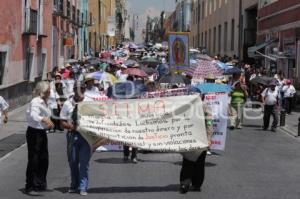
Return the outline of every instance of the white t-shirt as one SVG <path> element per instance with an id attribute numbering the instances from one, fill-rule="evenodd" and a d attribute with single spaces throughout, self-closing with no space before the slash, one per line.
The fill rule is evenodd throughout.
<path id="1" fill-rule="evenodd" d="M 273 92 L 270 88 L 266 88 L 262 93 L 261 96 L 265 98 L 265 104 L 268 105 L 275 105 L 277 102 L 277 100 L 279 96 L 278 88 L 276 86 L 274 91 Z"/>
<path id="2" fill-rule="evenodd" d="M 287 85 L 283 86 L 282 90 L 284 93 L 284 98 L 293 97 L 296 92 L 296 90 L 293 85 L 288 86 L 290 85 Z"/>

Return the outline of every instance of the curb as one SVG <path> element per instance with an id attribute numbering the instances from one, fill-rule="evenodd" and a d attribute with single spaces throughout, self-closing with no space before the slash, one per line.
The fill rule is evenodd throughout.
<path id="1" fill-rule="evenodd" d="M 294 137 L 298 137 L 297 133 L 284 126 L 283 127 L 279 127 L 278 129 L 283 132 L 288 134 Z"/>

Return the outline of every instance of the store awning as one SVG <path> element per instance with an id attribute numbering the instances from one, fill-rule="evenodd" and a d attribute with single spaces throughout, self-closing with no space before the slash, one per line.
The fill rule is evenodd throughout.
<path id="1" fill-rule="evenodd" d="M 257 54 L 263 57 L 271 60 L 275 62 L 279 59 L 288 59 L 288 57 L 282 55 L 270 54 L 266 55 L 258 51 L 256 51 Z"/>
<path id="2" fill-rule="evenodd" d="M 258 51 L 258 50 L 262 49 L 271 44 L 275 41 L 277 40 L 275 39 L 271 40 L 265 42 L 261 44 L 256 45 L 248 48 L 248 57 L 253 57 L 251 58 L 255 57 L 255 55 Z"/>

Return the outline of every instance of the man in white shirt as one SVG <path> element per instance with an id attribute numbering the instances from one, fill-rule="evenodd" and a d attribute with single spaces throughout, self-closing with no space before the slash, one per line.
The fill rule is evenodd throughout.
<path id="1" fill-rule="evenodd" d="M 124 74 L 124 72 L 127 68 L 127 66 L 123 64 L 122 64 L 120 68 L 116 73 L 116 77 L 117 77 L 119 82 L 123 82 L 127 81 L 127 79 L 128 75 L 126 74 Z"/>
<path id="2" fill-rule="evenodd" d="M 272 114 L 273 118 L 273 121 L 271 129 L 271 131 L 276 132 L 276 130 L 278 122 L 278 111 L 277 113 L 279 102 L 279 91 L 277 87 L 276 86 L 276 82 L 271 82 L 268 88 L 267 88 L 263 91 L 261 95 L 262 97 L 262 101 L 264 105 L 264 116 L 263 121 L 264 119 L 264 125 L 263 129 L 266 130 L 269 128 L 270 117 Z"/>
<path id="3" fill-rule="evenodd" d="M 287 114 L 291 114 L 292 110 L 293 99 L 295 94 L 296 94 L 296 90 L 294 86 L 292 84 L 291 80 L 287 79 L 289 80 L 286 80 L 286 86 L 285 84 L 282 88 L 284 103 L 284 108 Z"/>

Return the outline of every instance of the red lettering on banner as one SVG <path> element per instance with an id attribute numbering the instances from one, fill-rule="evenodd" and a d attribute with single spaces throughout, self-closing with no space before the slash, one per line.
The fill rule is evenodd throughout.
<path id="1" fill-rule="evenodd" d="M 138 104 L 138 113 L 140 114 L 147 113 L 151 113 L 152 111 L 150 106 L 148 102 L 145 107 L 145 104 L 143 104 L 143 105 L 139 103 Z"/>
<path id="2" fill-rule="evenodd" d="M 119 104 L 114 102 L 112 106 L 113 106 L 113 112 L 114 116 L 119 116 L 119 114 L 117 110 L 119 106 L 117 105 Z"/>
<path id="3" fill-rule="evenodd" d="M 165 104 L 163 100 L 160 100 L 155 102 L 155 107 L 154 108 L 156 113 L 160 113 L 160 110 L 163 111 L 161 113 L 165 113 Z"/>

